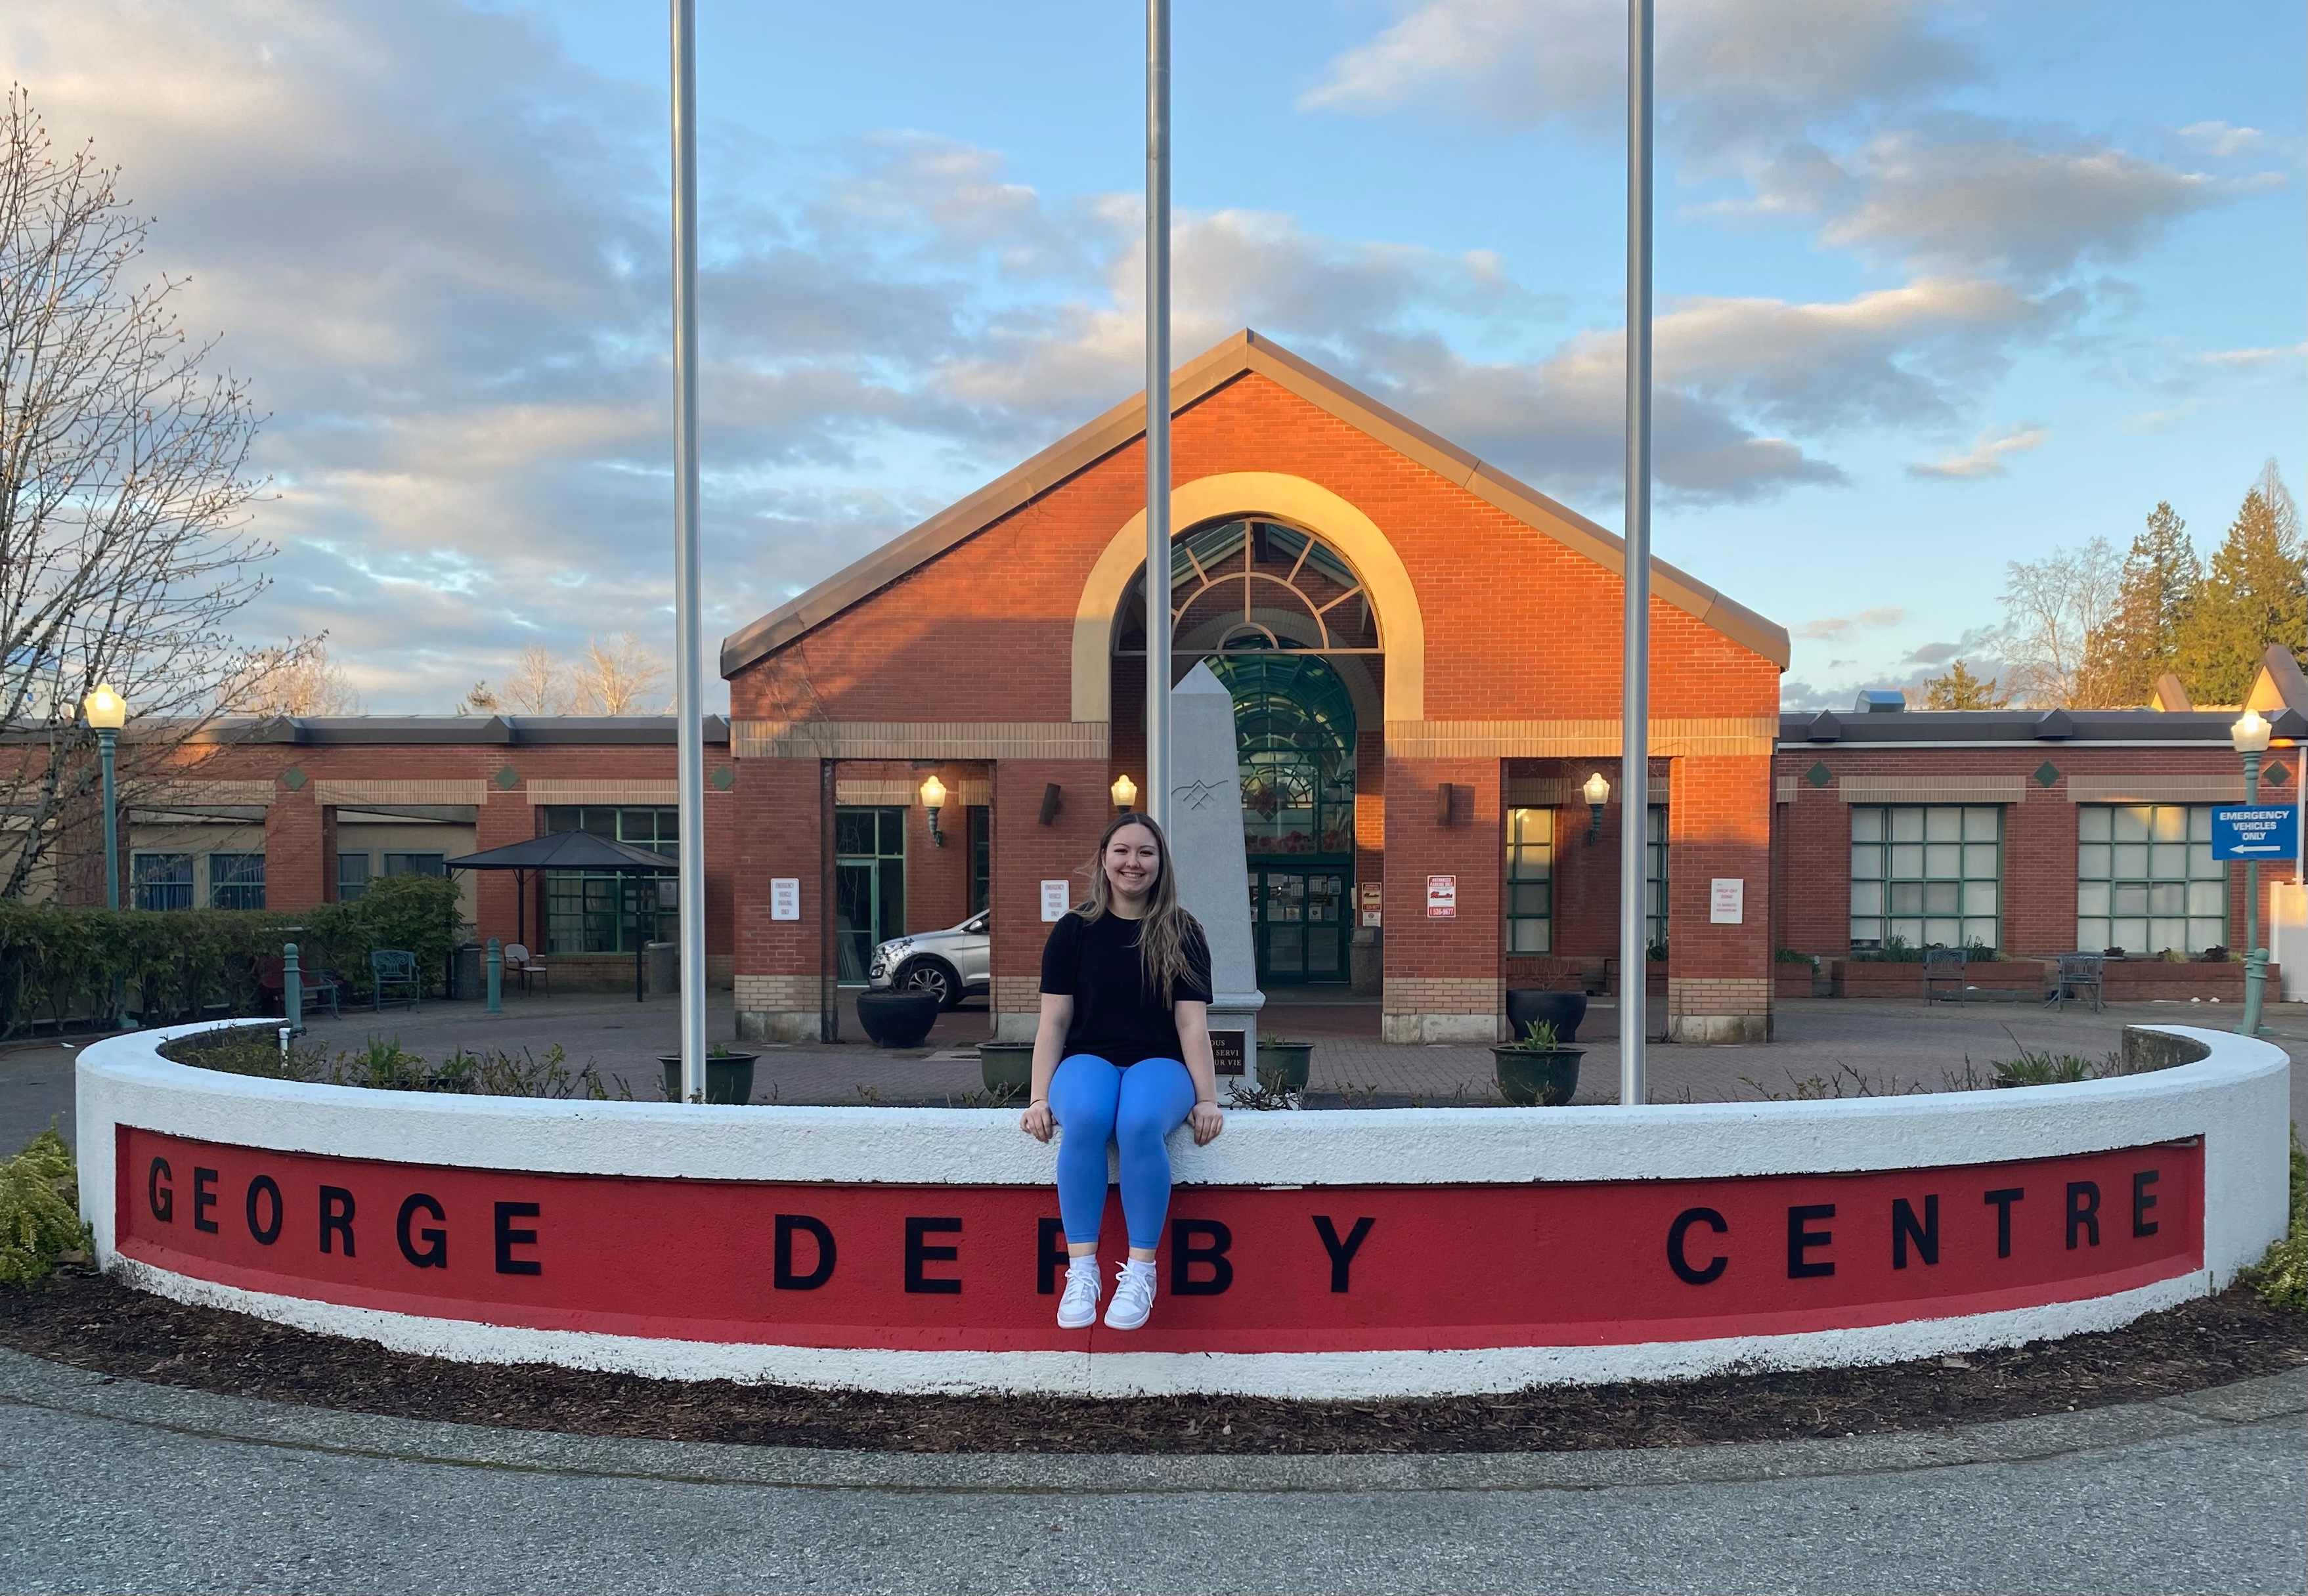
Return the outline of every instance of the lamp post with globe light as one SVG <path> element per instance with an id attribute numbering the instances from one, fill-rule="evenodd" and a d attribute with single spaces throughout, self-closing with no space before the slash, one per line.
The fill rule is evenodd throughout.
<path id="1" fill-rule="evenodd" d="M 116 910 L 120 906 L 116 774 L 116 738 L 127 715 L 125 700 L 108 683 L 98 685 L 82 701 L 85 719 L 97 734 L 100 758 L 104 838 L 104 864 L 107 908 Z"/>
<path id="2" fill-rule="evenodd" d="M 2246 862 L 2246 936 L 2244 1015 L 2236 1029 L 2239 1034 L 2254 1036 L 2260 1031 L 2267 951 L 2260 947 L 2259 924 L 2260 870 L 2257 861 Z M 2231 726 L 2231 742 L 2243 760 L 2245 776 L 2245 803 L 2256 804 L 2262 758 L 2270 740 L 2270 724 L 2255 710 L 2248 708 Z"/>
<path id="3" fill-rule="evenodd" d="M 1116 777 L 1110 788 L 1110 795 L 1118 812 L 1127 813 L 1132 810 L 1137 799 L 1139 790 L 1134 781 L 1126 773 Z"/>

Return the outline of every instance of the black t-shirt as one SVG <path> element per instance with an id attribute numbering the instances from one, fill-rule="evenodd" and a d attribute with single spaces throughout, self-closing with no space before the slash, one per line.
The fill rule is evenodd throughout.
<path id="1" fill-rule="evenodd" d="M 1122 1068 L 1150 1058 L 1182 1059 L 1182 1047 L 1173 1011 L 1145 982 L 1138 943 L 1139 922 L 1109 913 L 1092 922 L 1071 911 L 1054 924 L 1044 949 L 1040 991 L 1074 997 L 1072 1018 L 1065 1042 L 1065 1053 L 1091 1053 Z M 1199 928 L 1190 925 L 1184 946 L 1188 968 L 1173 982 L 1172 1000 L 1209 1002 L 1212 997 L 1210 953 Z"/>

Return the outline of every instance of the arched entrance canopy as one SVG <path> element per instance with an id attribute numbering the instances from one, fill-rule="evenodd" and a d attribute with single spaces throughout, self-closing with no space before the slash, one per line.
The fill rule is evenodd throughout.
<path id="1" fill-rule="evenodd" d="M 1354 651 L 1381 651 L 1385 655 L 1385 718 L 1390 721 L 1424 719 L 1425 632 L 1416 593 L 1400 559 L 1376 524 L 1349 502 L 1313 482 L 1279 473 L 1232 473 L 1203 477 L 1173 489 L 1173 525 L 1199 530 L 1209 522 L 1270 520 L 1313 536 L 1334 555 L 1338 571 L 1297 572 L 1308 587 L 1323 593 L 1315 578 L 1333 584 L 1348 602 L 1367 608 L 1368 635 L 1357 628 Z M 1090 573 L 1078 603 L 1072 646 L 1072 718 L 1077 722 L 1110 720 L 1110 663 L 1123 615 L 1143 564 L 1144 518 L 1142 510 L 1115 532 Z M 1273 625 L 1255 614 L 1260 605 L 1253 592 L 1250 623 Z M 1202 583 L 1214 595 L 1223 582 Z M 1245 588 L 1258 579 L 1245 572 Z"/>

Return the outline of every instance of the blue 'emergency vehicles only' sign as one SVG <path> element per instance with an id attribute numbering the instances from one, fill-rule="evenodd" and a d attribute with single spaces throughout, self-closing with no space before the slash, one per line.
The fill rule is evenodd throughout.
<path id="1" fill-rule="evenodd" d="M 2290 860 L 2299 854 L 2299 811 L 2295 806 L 2235 805 L 2215 807 L 2212 811 L 2211 845 L 2214 861 Z"/>

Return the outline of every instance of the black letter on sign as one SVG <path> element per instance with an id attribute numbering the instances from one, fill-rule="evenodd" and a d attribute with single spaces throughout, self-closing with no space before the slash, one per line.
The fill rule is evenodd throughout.
<path id="1" fill-rule="evenodd" d="M 259 1174 L 249 1182 L 245 1201 L 246 1223 L 252 1237 L 262 1244 L 270 1246 L 276 1241 L 281 1229 L 283 1212 L 281 1193 L 275 1180 L 268 1175 Z M 258 1217 L 260 1194 L 270 1198 L 271 1216 L 269 1223 L 260 1224 Z"/>
<path id="2" fill-rule="evenodd" d="M 151 1159 L 148 1172 L 148 1204 L 155 1220 L 165 1223 L 173 1222 L 173 1188 L 162 1183 L 172 1177 L 171 1168 L 165 1157 L 156 1156 Z"/>
<path id="3" fill-rule="evenodd" d="M 1669 1266 L 1679 1279 L 1692 1285 L 1706 1285 L 1721 1276 L 1727 1266 L 1727 1257 L 1718 1255 L 1702 1267 L 1693 1267 L 1687 1259 L 1684 1241 L 1689 1229 L 1695 1224 L 1705 1224 L 1716 1234 L 1727 1233 L 1727 1224 L 1722 1215 L 1713 1208 L 1699 1207 L 1685 1210 L 1675 1218 L 1668 1231 L 1666 1251 Z"/>
<path id="4" fill-rule="evenodd" d="M 1997 1234 L 1998 1238 L 1997 1257 L 2008 1259 L 2011 1251 L 2011 1206 L 2024 1197 L 2024 1188 L 1993 1189 L 1985 1193 L 1984 1200 L 1998 1207 Z"/>
<path id="5" fill-rule="evenodd" d="M 1836 1267 L 1832 1261 L 1808 1262 L 1804 1256 L 1808 1249 L 1831 1244 L 1831 1231 L 1809 1230 L 1804 1227 L 1813 1219 L 1832 1218 L 1836 1212 L 1835 1205 L 1791 1206 L 1787 1211 L 1787 1274 L 1790 1279 L 1833 1275 Z"/>
<path id="6" fill-rule="evenodd" d="M 927 1233 L 960 1232 L 963 1222 L 958 1217 L 908 1217 L 905 1222 L 904 1289 L 909 1293 L 960 1294 L 963 1283 L 957 1278 L 926 1278 L 922 1271 L 927 1262 L 950 1262 L 958 1258 L 958 1247 L 927 1246 L 923 1240 Z"/>
<path id="7" fill-rule="evenodd" d="M 777 1290 L 816 1290 L 828 1283 L 835 1268 L 836 1247 L 833 1235 L 827 1225 L 813 1216 L 780 1214 L 774 1219 L 773 1284 Z M 805 1231 L 813 1237 L 817 1253 L 814 1266 L 807 1275 L 795 1274 L 793 1266 L 793 1240 L 796 1231 Z"/>
<path id="8" fill-rule="evenodd" d="M 1177 1219 L 1172 1223 L 1172 1293 L 1178 1296 L 1222 1294 L 1230 1288 L 1234 1268 L 1225 1256 L 1231 1245 L 1230 1228 L 1222 1223 L 1210 1220 Z M 1190 1273 L 1195 1264 L 1208 1264 L 1212 1273 L 1207 1280 L 1194 1280 Z M 1207 1246 L 1194 1246 L 1193 1238 L 1208 1238 Z"/>
<path id="9" fill-rule="evenodd" d="M 497 1273 L 511 1274 L 541 1274 L 541 1264 L 536 1260 L 512 1258 L 512 1248 L 516 1246 L 530 1246 L 537 1242 L 537 1233 L 534 1230 L 512 1228 L 511 1219 L 534 1217 L 540 1214 L 539 1205 L 533 1203 L 496 1202 L 494 1206 L 495 1221 L 494 1227 L 495 1269 Z"/>
<path id="10" fill-rule="evenodd" d="M 349 1258 L 355 1255 L 352 1224 L 355 1209 L 354 1197 L 348 1189 L 323 1185 L 319 1189 L 320 1204 L 320 1251 L 325 1255 L 332 1251 L 332 1232 L 340 1233 L 343 1240 L 343 1256 Z"/>
<path id="11" fill-rule="evenodd" d="M 1038 1221 L 1037 1250 L 1037 1290 L 1038 1294 L 1055 1294 L 1055 1277 L 1069 1266 L 1070 1257 L 1064 1234 L 1062 1219 L 1043 1218 Z"/>
<path id="12" fill-rule="evenodd" d="M 445 1224 L 446 1213 L 438 1200 L 425 1193 L 409 1195 L 400 1208 L 396 1222 L 396 1240 L 406 1260 L 414 1267 L 446 1267 L 446 1231 L 428 1226 L 415 1234 L 428 1245 L 420 1252 L 412 1241 L 411 1221 L 421 1208 L 434 1220 Z"/>
<path id="13" fill-rule="evenodd" d="M 2096 1247 L 2100 1244 L 2100 1229 L 2098 1218 L 2099 1191 L 2096 1181 L 2071 1181 L 2067 1184 L 2065 1245 L 2070 1251 L 2077 1248 L 2079 1229 L 2088 1230 L 2089 1245 Z"/>
<path id="14" fill-rule="evenodd" d="M 217 1170 L 196 1167 L 194 1172 L 194 1227 L 199 1231 L 214 1233 L 219 1231 L 219 1223 L 213 1219 L 205 1217 L 207 1211 L 216 1206 L 217 1198 L 211 1188 L 219 1177 Z"/>
<path id="15" fill-rule="evenodd" d="M 1329 1255 L 1331 1267 L 1331 1290 L 1334 1294 L 1348 1292 L 1350 1264 L 1375 1223 L 1373 1216 L 1358 1217 L 1343 1244 L 1337 1234 L 1331 1218 L 1327 1215 L 1314 1215 L 1313 1223 Z"/>
<path id="16" fill-rule="evenodd" d="M 2132 1178 L 2132 1214 L 2131 1233 L 2136 1238 L 2150 1236 L 2157 1232 L 2160 1223 L 2146 1219 L 2147 1210 L 2157 1205 L 2158 1198 L 2148 1192 L 2147 1188 L 2160 1179 L 2159 1171 L 2152 1171 L 2135 1172 Z"/>
<path id="17" fill-rule="evenodd" d="M 1892 1206 L 1892 1266 L 1896 1270 L 1908 1267 L 1908 1248 L 1911 1238 L 1925 1265 L 1936 1266 L 1939 1260 L 1939 1195 L 1928 1194 L 1925 1199 L 1923 1221 L 1919 1227 L 1912 1206 L 1906 1198 L 1895 1198 Z"/>

